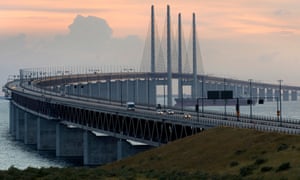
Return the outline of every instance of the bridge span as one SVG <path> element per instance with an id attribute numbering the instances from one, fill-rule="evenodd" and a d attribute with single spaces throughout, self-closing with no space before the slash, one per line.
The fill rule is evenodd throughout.
<path id="1" fill-rule="evenodd" d="M 26 144 L 36 144 L 37 150 L 55 150 L 57 156 L 68 157 L 82 157 L 85 165 L 103 164 L 120 159 L 150 148 L 159 146 L 184 137 L 198 133 L 206 129 L 218 126 L 227 126 L 245 128 L 251 128 L 263 131 L 269 131 L 299 134 L 300 130 L 300 123 L 295 120 L 256 116 L 239 115 L 228 113 L 204 111 L 196 111 L 185 109 L 180 109 L 166 105 L 165 108 L 171 109 L 175 114 L 157 113 L 156 104 L 156 86 L 163 84 L 168 75 L 164 73 L 152 73 L 118 72 L 116 73 L 104 73 L 74 74 L 34 77 L 22 77 L 6 84 L 6 89 L 11 93 L 10 116 L 10 131 L 18 140 L 22 140 Z M 206 85 L 212 82 L 216 84 L 221 83 L 224 79 L 215 77 L 205 76 Z M 125 106 L 125 101 L 133 101 L 137 104 L 135 111 L 128 111 Z M 238 86 L 247 86 L 249 82 L 228 79 L 228 83 Z M 277 85 L 257 83 L 252 87 L 278 88 Z M 299 91 L 298 87 L 288 86 L 282 86 L 283 91 L 288 90 L 292 92 Z M 187 85 L 193 77 L 188 74 L 181 75 Z M 172 78 L 178 78 L 180 74 L 173 74 Z M 203 78 L 199 76 L 200 85 Z"/>
<path id="2" fill-rule="evenodd" d="M 57 156 L 64 157 L 81 157 L 85 165 L 97 165 L 115 161 L 153 147 L 157 147 L 175 140 L 201 132 L 206 129 L 218 126 L 225 126 L 256 129 L 262 131 L 268 131 L 295 134 L 300 134 L 300 125 L 298 120 L 285 119 L 280 116 L 274 117 L 259 116 L 248 114 L 213 112 L 202 109 L 197 111 L 186 109 L 181 102 L 181 108 L 174 107 L 173 96 L 183 99 L 184 94 L 194 99 L 202 99 L 207 98 L 207 92 L 211 90 L 232 90 L 234 98 L 247 98 L 254 101 L 258 99 L 271 101 L 275 100 L 297 100 L 300 87 L 290 86 L 282 84 L 273 84 L 258 82 L 251 80 L 246 81 L 206 75 L 198 70 L 203 69 L 199 45 L 197 39 L 195 14 L 193 14 L 192 57 L 192 62 L 185 63 L 181 33 L 181 14 L 178 15 L 178 44 L 172 47 L 170 9 L 167 5 L 167 28 L 166 41 L 167 47 L 162 47 L 157 37 L 154 18 L 154 7 L 151 6 L 151 33 L 149 53 L 150 60 L 146 62 L 145 69 L 141 72 L 134 68 L 99 69 L 92 67 L 87 69 L 75 68 L 40 68 L 21 69 L 19 75 L 5 85 L 4 92 L 11 95 L 10 112 L 10 133 L 26 144 L 35 144 L 38 150 L 54 150 Z M 167 111 L 157 111 L 157 96 L 164 94 L 164 103 L 158 106 Z M 134 102 L 136 106 L 135 111 L 128 111 L 125 106 L 125 102 Z M 184 70 L 183 64 L 188 64 L 192 66 L 192 72 Z M 165 95 L 168 99 L 165 104 Z M 177 51 L 173 47 L 178 47 Z"/>

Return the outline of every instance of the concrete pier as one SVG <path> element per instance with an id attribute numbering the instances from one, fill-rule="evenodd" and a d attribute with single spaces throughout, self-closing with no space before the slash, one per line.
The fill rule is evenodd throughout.
<path id="1" fill-rule="evenodd" d="M 298 99 L 297 96 L 297 91 L 292 91 L 291 94 L 291 99 L 292 101 L 296 101 Z"/>
<path id="2" fill-rule="evenodd" d="M 83 155 L 83 130 L 78 128 L 72 127 L 68 127 L 65 125 L 58 123 L 56 125 L 56 156 L 63 157 L 82 157 Z"/>
<path id="3" fill-rule="evenodd" d="M 57 122 L 53 120 L 50 120 L 39 117 L 37 120 L 37 149 L 40 150 L 55 150 L 56 146 L 56 126 Z"/>
<path id="4" fill-rule="evenodd" d="M 24 143 L 27 144 L 37 144 L 37 116 L 35 116 L 29 113 L 25 113 L 24 126 Z"/>
<path id="5" fill-rule="evenodd" d="M 24 116 L 25 112 L 24 111 L 18 108 L 16 110 L 16 120 L 15 118 L 16 122 L 15 120 L 16 126 L 15 126 L 16 128 L 16 140 L 24 140 L 24 120 L 25 114 Z"/>
<path id="6" fill-rule="evenodd" d="M 117 143 L 118 139 L 113 137 L 101 135 L 98 136 L 92 132 L 86 131 L 83 134 L 83 139 L 84 139 L 83 143 L 84 151 L 83 149 L 84 159 L 84 165 L 99 165 L 104 164 L 118 160 L 117 159 Z"/>
<path id="7" fill-rule="evenodd" d="M 16 110 L 17 112 L 15 105 L 11 102 L 10 101 L 9 116 L 10 116 L 9 121 L 9 130 L 11 135 L 14 136 L 15 136 L 16 129 L 15 125 L 17 124 L 15 124 L 16 120 L 16 113 L 17 115 Z"/>

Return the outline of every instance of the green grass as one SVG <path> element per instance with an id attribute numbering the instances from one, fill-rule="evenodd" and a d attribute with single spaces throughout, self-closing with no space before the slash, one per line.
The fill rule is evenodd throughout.
<path id="1" fill-rule="evenodd" d="M 218 175 L 225 176 L 230 175 L 251 178 L 256 178 L 275 179 L 289 177 L 289 179 L 300 178 L 300 136 L 296 135 L 290 135 L 275 133 L 269 133 L 246 129 L 239 129 L 223 127 L 207 130 L 202 133 L 179 140 L 160 147 L 117 162 L 102 167 L 107 170 L 120 168 L 122 165 L 139 171 L 155 169 L 162 171 L 183 171 L 189 173 L 203 172 L 212 175 Z"/>
<path id="2" fill-rule="evenodd" d="M 12 167 L 7 171 L 0 171 L 0 179 L 99 179 L 231 179 L 300 179 L 300 136 L 274 133 L 259 132 L 254 130 L 222 127 L 208 130 L 193 136 L 188 137 L 136 155 L 101 167 L 93 168 L 42 168 L 40 169 L 28 168 L 22 171 Z"/>

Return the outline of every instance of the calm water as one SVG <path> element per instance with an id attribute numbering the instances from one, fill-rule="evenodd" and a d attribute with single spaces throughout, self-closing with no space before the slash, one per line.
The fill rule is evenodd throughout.
<path id="1" fill-rule="evenodd" d="M 36 150 L 34 146 L 26 146 L 23 142 L 19 141 L 15 141 L 13 137 L 9 133 L 9 101 L 0 99 L 0 170 L 5 170 L 12 166 L 16 167 L 20 169 L 24 169 L 28 167 L 37 167 L 35 168 L 44 167 L 59 167 L 72 166 L 72 164 L 65 162 L 67 161 L 61 160 L 56 158 L 54 153 L 43 151 L 45 152 L 40 152 Z"/>
<path id="2" fill-rule="evenodd" d="M 54 153 L 37 151 L 34 146 L 29 146 L 25 145 L 20 141 L 15 141 L 13 137 L 9 133 L 9 101 L 0 99 L 0 170 L 5 170 L 12 166 L 16 167 L 20 169 L 24 169 L 28 167 L 51 167 L 49 166 L 57 167 L 61 167 L 72 166 L 76 165 L 60 159 L 56 158 Z M 300 101 L 294 101 L 292 102 L 282 102 L 282 107 L 283 117 L 295 118 L 300 120 Z M 253 114 L 276 116 L 277 104 L 276 102 L 266 102 L 262 105 L 256 104 L 258 105 L 253 106 Z M 223 107 L 205 107 L 204 110 L 215 110 L 219 111 L 224 112 L 225 108 Z M 250 110 L 250 106 L 241 106 L 240 111 L 242 113 L 249 114 Z M 227 112 L 235 112 L 235 106 L 227 106 L 226 109 Z"/>

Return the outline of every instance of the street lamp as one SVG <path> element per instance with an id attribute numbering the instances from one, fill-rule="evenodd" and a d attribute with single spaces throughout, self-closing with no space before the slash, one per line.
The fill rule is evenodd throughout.
<path id="1" fill-rule="evenodd" d="M 122 78 L 123 80 L 122 74 L 122 70 L 120 73 L 121 78 L 120 79 L 120 105 L 122 106 L 123 101 L 122 97 L 123 99 L 122 95 L 123 93 L 122 86 Z"/>
<path id="2" fill-rule="evenodd" d="M 165 105 L 165 78 L 164 78 L 163 82 L 164 80 L 163 85 L 164 100 L 164 110 L 166 108 Z"/>
<path id="3" fill-rule="evenodd" d="M 252 119 L 252 83 L 253 79 L 249 79 L 250 87 L 250 119 Z"/>
<path id="4" fill-rule="evenodd" d="M 204 113 L 204 101 L 203 103 L 204 95 L 204 75 L 202 75 L 202 113 Z"/>
<path id="5" fill-rule="evenodd" d="M 227 112 L 226 106 L 227 104 L 227 100 L 224 96 L 224 112 L 225 118 L 226 120 Z M 226 80 L 224 77 L 224 93 L 225 95 L 226 85 Z"/>
<path id="6" fill-rule="evenodd" d="M 278 80 L 279 82 L 279 96 L 280 110 L 279 109 L 280 117 L 280 126 L 282 122 L 282 103 L 281 98 L 282 84 L 283 80 Z"/>

